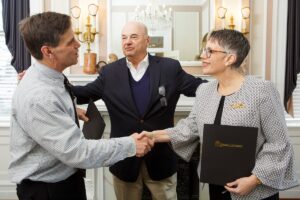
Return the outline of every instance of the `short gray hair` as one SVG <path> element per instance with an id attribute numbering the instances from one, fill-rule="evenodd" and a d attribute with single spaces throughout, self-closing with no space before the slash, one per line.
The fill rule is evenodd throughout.
<path id="1" fill-rule="evenodd" d="M 248 39 L 240 32 L 235 30 L 223 29 L 221 30 L 216 30 L 212 31 L 209 35 L 209 40 L 214 41 L 215 41 L 221 46 L 228 52 L 233 53 L 236 55 L 236 59 L 235 63 L 232 64 L 233 67 L 238 68 L 239 68 L 248 54 L 250 49 L 250 45 Z"/>

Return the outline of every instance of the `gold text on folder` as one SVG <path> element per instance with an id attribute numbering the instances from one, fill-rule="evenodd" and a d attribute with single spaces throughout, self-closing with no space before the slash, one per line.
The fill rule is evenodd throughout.
<path id="1" fill-rule="evenodd" d="M 243 145 L 237 144 L 230 144 L 222 143 L 221 141 L 217 140 L 214 142 L 214 146 L 220 148 L 226 148 L 224 147 L 231 148 L 243 148 Z"/>

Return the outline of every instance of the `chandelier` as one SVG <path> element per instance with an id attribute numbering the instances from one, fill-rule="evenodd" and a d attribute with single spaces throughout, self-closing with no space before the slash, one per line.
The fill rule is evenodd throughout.
<path id="1" fill-rule="evenodd" d="M 149 2 L 147 6 L 143 7 L 143 8 L 138 5 L 135 9 L 134 18 L 135 20 L 143 23 L 151 30 L 159 30 L 169 28 L 173 27 L 172 26 L 172 19 L 173 21 L 172 14 L 172 8 L 167 9 L 165 5 L 161 6 L 157 4 L 155 0 L 149 0 Z"/>

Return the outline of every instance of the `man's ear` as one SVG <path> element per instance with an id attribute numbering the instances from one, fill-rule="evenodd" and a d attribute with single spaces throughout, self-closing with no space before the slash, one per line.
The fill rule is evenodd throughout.
<path id="1" fill-rule="evenodd" d="M 151 41 L 151 39 L 148 35 L 147 37 L 147 46 L 149 46 Z"/>
<path id="2" fill-rule="evenodd" d="M 235 54 L 228 54 L 230 55 L 226 57 L 226 61 L 225 64 L 226 66 L 230 66 L 235 63 L 237 58 Z"/>
<path id="3" fill-rule="evenodd" d="M 51 49 L 47 46 L 43 46 L 41 47 L 41 51 L 42 53 L 44 58 L 48 58 L 52 59 L 53 57 L 53 55 Z"/>

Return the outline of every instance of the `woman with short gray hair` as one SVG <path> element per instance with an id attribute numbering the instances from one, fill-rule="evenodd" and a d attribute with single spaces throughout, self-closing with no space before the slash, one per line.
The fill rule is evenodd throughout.
<path id="1" fill-rule="evenodd" d="M 219 30 L 211 32 L 207 43 L 201 55 L 201 59 L 203 64 L 203 74 L 210 75 L 217 79 L 206 84 L 201 84 L 197 90 L 195 103 L 191 112 L 187 118 L 182 120 L 173 128 L 146 133 L 154 138 L 156 142 L 171 142 L 173 148 L 177 154 L 186 160 L 190 160 L 191 156 L 200 141 L 202 144 L 204 124 L 213 124 L 218 117 L 220 125 L 251 127 L 256 127 L 258 132 L 255 155 L 255 164 L 250 176 L 241 177 L 223 186 L 210 184 L 209 187 L 211 200 L 243 199 L 248 200 L 279 200 L 279 191 L 291 188 L 298 185 L 294 162 L 294 153 L 292 145 L 288 136 L 288 132 L 285 120 L 284 111 L 278 92 L 273 83 L 250 76 L 245 76 L 240 69 L 250 49 L 249 42 L 242 33 L 234 30 Z"/>

